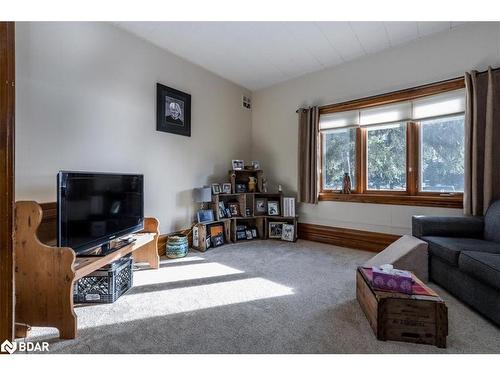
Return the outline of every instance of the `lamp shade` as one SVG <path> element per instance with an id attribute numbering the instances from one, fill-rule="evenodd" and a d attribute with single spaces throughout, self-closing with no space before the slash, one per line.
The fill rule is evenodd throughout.
<path id="1" fill-rule="evenodd" d="M 193 197 L 194 201 L 199 203 L 208 202 L 212 202 L 211 189 L 210 187 L 202 187 L 200 188 L 195 188 L 193 192 Z"/>

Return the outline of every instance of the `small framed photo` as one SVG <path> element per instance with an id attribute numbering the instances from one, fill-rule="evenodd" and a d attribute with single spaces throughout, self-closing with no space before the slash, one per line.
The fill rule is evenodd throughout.
<path id="1" fill-rule="evenodd" d="M 212 186 L 212 193 L 215 195 L 217 195 L 221 193 L 221 188 L 220 184 L 216 183 L 213 183 Z"/>
<path id="2" fill-rule="evenodd" d="M 246 231 L 244 230 L 240 231 L 237 231 L 236 234 L 236 239 L 239 240 L 245 240 L 246 238 Z"/>
<path id="3" fill-rule="evenodd" d="M 245 210 L 245 216 L 249 217 L 252 216 L 251 208 L 247 207 Z"/>
<path id="4" fill-rule="evenodd" d="M 235 216 L 237 217 L 241 216 L 240 205 L 238 202 L 229 202 L 228 205 L 229 208 L 232 216 L 235 217 Z"/>
<path id="5" fill-rule="evenodd" d="M 220 201 L 218 204 L 219 213 L 219 217 L 223 218 L 226 217 L 226 208 L 223 201 Z"/>
<path id="6" fill-rule="evenodd" d="M 232 160 L 232 169 L 235 170 L 243 170 L 244 168 L 244 160 Z"/>
<path id="7" fill-rule="evenodd" d="M 282 222 L 269 222 L 269 232 L 268 237 L 271 238 L 276 239 L 280 239 L 282 238 L 282 234 L 283 224 L 286 224 Z"/>
<path id="8" fill-rule="evenodd" d="M 280 215 L 279 208 L 279 202 L 277 201 L 268 201 L 267 207 L 268 215 L 273 216 L 278 216 Z"/>
<path id="9" fill-rule="evenodd" d="M 251 165 L 254 170 L 260 170 L 260 162 L 258 161 L 251 161 Z"/>
<path id="10" fill-rule="evenodd" d="M 223 183 L 222 186 L 222 193 L 226 194 L 230 194 L 231 192 L 231 183 Z"/>
<path id="11" fill-rule="evenodd" d="M 246 238 L 247 240 L 251 240 L 253 239 L 252 232 L 251 230 L 246 230 Z"/>
<path id="12" fill-rule="evenodd" d="M 257 238 L 258 236 L 257 231 L 258 230 L 254 228 L 250 231 L 252 231 L 252 236 L 253 238 Z"/>
<path id="13" fill-rule="evenodd" d="M 225 217 L 229 218 L 233 217 L 232 216 L 230 208 L 226 208 L 225 211 Z"/>
<path id="14" fill-rule="evenodd" d="M 245 193 L 247 190 L 246 184 L 242 183 L 239 183 L 235 184 L 235 189 L 236 193 Z"/>
<path id="15" fill-rule="evenodd" d="M 210 236 L 207 236 L 206 240 L 205 241 L 206 249 L 210 248 L 211 246 L 211 240 Z"/>
<path id="16" fill-rule="evenodd" d="M 267 199 L 265 198 L 256 198 L 255 201 L 255 210 L 257 214 L 265 214 L 267 211 Z"/>
<path id="17" fill-rule="evenodd" d="M 286 241 L 290 241 L 293 242 L 294 240 L 294 225 L 290 224 L 283 224 L 282 227 L 282 235 L 281 239 Z"/>
<path id="18" fill-rule="evenodd" d="M 212 210 L 199 210 L 197 213 L 197 217 L 198 223 L 203 223 L 207 222 L 214 221 L 214 214 Z"/>
<path id="19" fill-rule="evenodd" d="M 212 245 L 213 247 L 217 247 L 223 245 L 224 243 L 224 238 L 222 234 L 215 236 L 212 237 Z"/>

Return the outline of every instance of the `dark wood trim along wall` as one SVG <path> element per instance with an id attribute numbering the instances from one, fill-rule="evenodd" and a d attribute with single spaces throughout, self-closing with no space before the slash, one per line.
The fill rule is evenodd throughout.
<path id="1" fill-rule="evenodd" d="M 14 256 L 13 243 L 14 221 L 14 141 L 15 89 L 14 85 L 15 75 L 15 55 L 14 22 L 0 22 L 0 343 L 6 339 L 13 340 L 14 318 Z"/>
<path id="2" fill-rule="evenodd" d="M 399 239 L 401 236 L 389 234 L 351 229 L 312 224 L 302 223 L 298 223 L 298 238 L 301 239 L 324 243 L 343 247 L 378 252 L 384 249 L 393 242 Z"/>

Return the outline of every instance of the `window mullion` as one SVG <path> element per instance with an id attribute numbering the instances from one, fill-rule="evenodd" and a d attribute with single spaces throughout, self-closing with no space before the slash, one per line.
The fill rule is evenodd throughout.
<path id="1" fill-rule="evenodd" d="M 418 142 L 418 127 L 417 123 L 413 122 L 408 122 L 407 125 L 407 191 L 409 195 L 413 196 L 418 193 L 418 151 L 419 147 Z"/>

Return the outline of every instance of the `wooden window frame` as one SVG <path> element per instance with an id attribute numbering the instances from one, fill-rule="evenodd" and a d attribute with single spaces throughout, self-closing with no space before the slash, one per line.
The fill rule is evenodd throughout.
<path id="1" fill-rule="evenodd" d="M 450 195 L 437 192 L 424 192 L 419 190 L 420 166 L 420 139 L 420 126 L 418 122 L 412 121 L 406 121 L 406 179 L 407 185 L 405 191 L 387 190 L 380 191 L 367 189 L 367 163 L 366 156 L 367 128 L 358 127 L 356 131 L 356 183 L 351 194 L 343 194 L 337 190 L 323 189 L 323 152 L 324 134 L 320 130 L 320 175 L 320 184 L 319 201 L 342 201 L 368 203 L 459 208 L 463 208 L 463 193 L 454 193 Z M 464 77 L 454 79 L 366 98 L 319 107 L 320 115 L 368 108 L 406 101 L 464 88 L 465 84 Z"/>
<path id="2" fill-rule="evenodd" d="M 14 294 L 14 261 L 15 257 L 13 243 L 14 221 L 14 141 L 15 89 L 14 85 L 15 75 L 15 22 L 0 22 L 0 177 L 0 299 L 0 342 L 13 339 L 14 333 Z"/>

